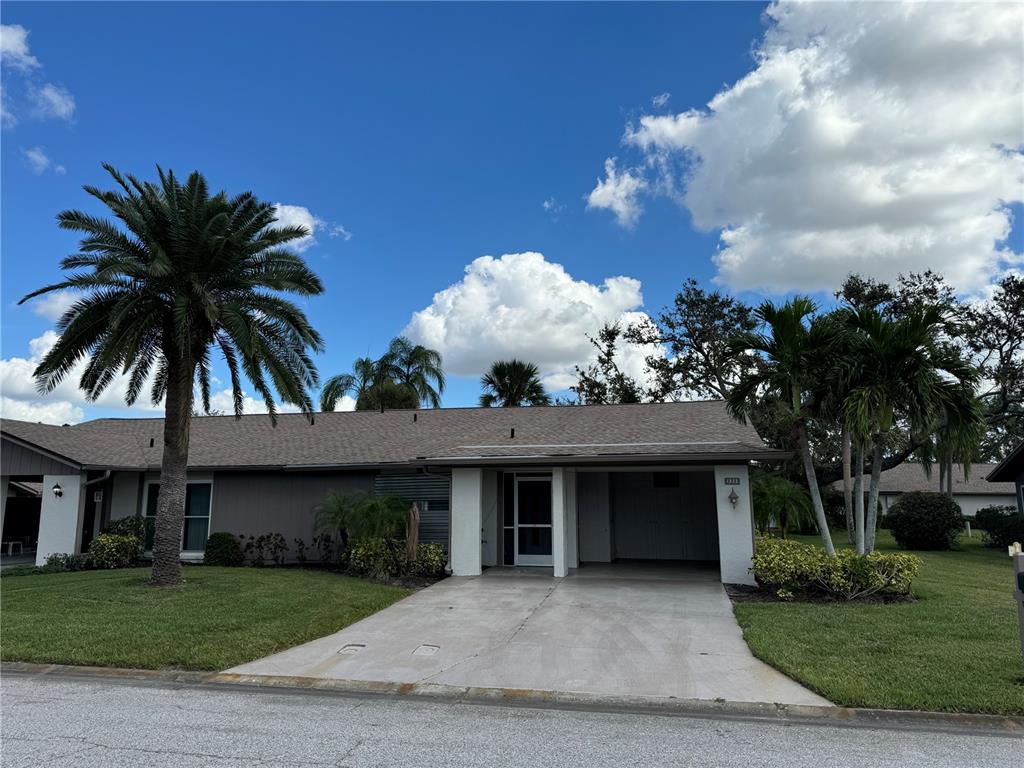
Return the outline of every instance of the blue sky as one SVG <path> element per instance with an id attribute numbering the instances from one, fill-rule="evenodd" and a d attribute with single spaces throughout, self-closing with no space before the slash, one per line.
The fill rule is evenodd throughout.
<path id="1" fill-rule="evenodd" d="M 304 208 L 322 222 L 304 255 L 325 281 L 326 295 L 308 303 L 309 314 L 328 342 L 319 364 L 323 374 L 345 371 L 354 357 L 378 353 L 440 290 L 461 285 L 466 267 L 481 255 L 543 253 L 541 279 L 553 279 L 552 291 L 597 286 L 587 295 L 617 311 L 658 311 L 687 277 L 720 284 L 749 300 L 794 290 L 818 291 L 841 278 L 851 262 L 825 242 L 821 258 L 831 259 L 821 275 L 802 261 L 792 238 L 822 230 L 814 220 L 749 235 L 772 209 L 741 191 L 754 188 L 723 159 L 765 146 L 755 134 L 758 113 L 725 105 L 710 114 L 704 105 L 760 67 L 752 53 L 769 29 L 800 26 L 792 19 L 766 18 L 764 4 L 358 5 L 318 4 L 4 4 L 3 24 L 24 29 L 25 52 L 5 47 L 4 108 L 10 116 L 2 135 L 2 358 L 30 358 L 30 343 L 52 327 L 51 320 L 16 302 L 26 292 L 58 277 L 57 260 L 75 249 L 75 238 L 55 229 L 55 213 L 73 206 L 100 212 L 80 186 L 106 183 L 100 162 L 149 178 L 158 164 L 181 173 L 200 168 L 214 186 L 233 192 L 249 189 L 269 202 Z M 965 289 L 981 290 L 1022 251 L 1018 229 L 993 236 L 992 215 L 1020 198 L 1004 188 L 1020 181 L 1012 163 L 1006 177 L 975 193 L 987 239 Z M 457 362 L 446 405 L 475 403 L 479 361 L 449 329 L 439 343 Z M 511 336 L 530 324 L 529 316 L 513 328 L 493 330 L 505 340 L 494 348 L 531 356 L 544 339 Z M 643 306 L 630 297 L 611 300 L 604 281 L 617 275 L 639 280 Z M 749 236 L 722 264 L 713 262 L 722 231 L 735 228 Z M 887 277 L 884 265 L 901 252 L 881 236 L 876 260 L 859 266 Z M 546 371 L 557 386 L 582 353 L 569 350 Z M 589 197 L 600 178 L 619 191 L 623 172 L 638 183 L 616 195 Z M 766 262 L 757 247 L 796 253 L 758 277 Z M 126 415 L 111 402 L 96 407 L 77 402 L 78 415 Z M 702 109 L 711 125 L 687 126 L 671 116 Z M 47 84 L 73 99 L 73 110 L 40 97 Z M 1011 117 L 1006 139 L 979 136 L 978 147 L 1000 141 L 1020 153 Z M 700 154 L 714 179 L 690 178 L 694 153 Z M 521 269 L 501 279 L 523 279 L 522 291 L 545 289 Z M 44 405 L 4 378 L 4 395 Z M 832 227 L 842 200 L 818 214 Z M 620 176 L 606 177 L 605 160 L 614 156 Z M 924 62 L 909 62 L 908 88 Z M 505 284 L 498 305 L 517 293 Z M 580 337 L 582 328 L 568 324 L 565 332 Z M 495 305 L 484 305 L 480 314 L 496 315 Z M 713 188 L 728 181 L 741 192 Z M 928 215 L 919 226 L 937 226 Z"/>

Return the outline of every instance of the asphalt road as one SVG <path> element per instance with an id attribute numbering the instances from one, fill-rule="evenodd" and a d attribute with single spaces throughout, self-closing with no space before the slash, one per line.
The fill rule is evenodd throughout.
<path id="1" fill-rule="evenodd" d="M 1024 741 L 1019 737 L 925 731 L 784 724 L 749 720 L 544 709 L 374 697 L 357 697 L 305 692 L 273 692 L 155 683 L 5 675 L 0 683 L 2 766 L 153 767 L 314 766 L 584 766 L 588 768 L 642 766 L 819 768 L 909 766 L 916 768 L 1020 765 Z"/>

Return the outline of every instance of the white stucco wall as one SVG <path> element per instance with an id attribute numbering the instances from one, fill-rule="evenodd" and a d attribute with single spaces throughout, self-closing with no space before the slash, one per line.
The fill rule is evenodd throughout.
<path id="1" fill-rule="evenodd" d="M 450 553 L 452 573 L 457 576 L 470 576 L 479 575 L 482 571 L 482 549 L 481 545 L 483 494 L 483 470 L 472 468 L 453 468 L 452 473 L 451 496 L 451 508 Z"/>
<path id="2" fill-rule="evenodd" d="M 754 549 L 754 529 L 748 471 L 748 466 L 716 465 L 714 469 L 716 503 L 718 524 L 721 579 L 723 583 L 755 584 L 753 577 L 749 572 Z M 738 497 L 735 507 L 728 499 L 733 490 Z M 738 484 L 727 484 L 727 480 L 738 479 Z"/>
<path id="3" fill-rule="evenodd" d="M 568 559 L 567 533 L 568 515 L 567 509 L 566 472 L 562 467 L 554 467 L 552 471 L 552 482 L 551 486 L 552 500 L 552 539 L 553 575 L 558 578 L 567 576 L 569 566 Z"/>
<path id="4" fill-rule="evenodd" d="M 954 499 L 960 507 L 963 515 L 969 517 L 974 517 L 979 509 L 995 505 L 1004 506 L 1012 506 L 1016 503 L 1013 495 L 962 494 L 954 494 Z M 880 493 L 880 499 L 884 510 L 888 510 L 896 501 L 901 494 L 889 493 Z"/>
<path id="5" fill-rule="evenodd" d="M 498 473 L 493 470 L 483 470 L 482 475 L 482 522 L 481 557 L 483 566 L 493 566 L 498 564 L 498 527 L 497 518 L 498 496 Z"/>
<path id="6" fill-rule="evenodd" d="M 85 494 L 89 489 L 83 487 L 84 475 L 44 475 L 43 482 L 36 565 L 44 565 L 48 555 L 59 553 L 76 553 L 79 546 L 84 508 Z M 56 483 L 63 489 L 60 497 L 55 496 L 52 489 Z"/>

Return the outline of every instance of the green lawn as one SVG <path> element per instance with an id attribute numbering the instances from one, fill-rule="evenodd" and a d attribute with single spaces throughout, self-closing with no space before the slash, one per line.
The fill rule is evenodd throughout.
<path id="1" fill-rule="evenodd" d="M 293 569 L 188 567 L 184 586 L 156 590 L 145 585 L 149 569 L 134 569 L 4 577 L 0 581 L 0 654 L 2 660 L 141 668 L 178 668 L 218 671 L 333 632 L 380 610 L 409 593 L 405 590 L 324 572 Z"/>
<path id="2" fill-rule="evenodd" d="M 1024 714 L 1024 677 L 1013 588 L 1012 563 L 1004 550 L 982 548 L 977 531 L 973 539 L 962 538 L 955 552 L 917 552 L 924 563 L 913 589 L 917 602 L 897 604 L 810 604 L 756 603 L 736 604 L 735 612 L 753 654 L 831 700 L 849 706 L 1007 714 Z M 897 550 L 891 537 L 885 530 L 878 535 L 880 550 Z M 837 545 L 846 538 L 844 532 L 833 535 Z M 818 544 L 818 537 L 797 537 Z"/>

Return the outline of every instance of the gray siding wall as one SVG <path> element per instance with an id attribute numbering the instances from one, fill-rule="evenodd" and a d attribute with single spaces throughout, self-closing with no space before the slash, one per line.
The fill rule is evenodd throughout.
<path id="1" fill-rule="evenodd" d="M 301 538 L 309 548 L 314 534 L 314 507 L 323 502 L 330 491 L 372 490 L 374 473 L 367 471 L 353 472 L 325 472 L 311 473 L 273 472 L 218 472 L 214 474 L 211 510 L 210 533 L 227 532 L 237 535 L 260 535 L 270 533 L 281 533 L 293 551 L 295 538 Z"/>
<path id="2" fill-rule="evenodd" d="M 577 472 L 577 502 L 579 561 L 584 562 L 608 562 L 612 561 L 609 472 Z"/>
<path id="3" fill-rule="evenodd" d="M 43 454 L 33 451 L 6 439 L 1 439 L 0 444 L 0 475 L 5 477 L 20 476 L 65 475 L 77 473 L 77 469 Z"/>
<path id="4" fill-rule="evenodd" d="M 140 513 L 140 487 L 142 472 L 117 472 L 112 475 L 111 480 L 109 515 L 109 520 L 114 520 L 132 516 Z"/>
<path id="5" fill-rule="evenodd" d="M 651 472 L 612 472 L 611 476 L 611 502 L 613 526 L 614 554 L 616 558 L 704 560 L 719 560 L 719 550 L 714 475 L 710 472 L 689 472 L 669 473 L 678 475 L 678 487 L 655 487 Z"/>
<path id="6" fill-rule="evenodd" d="M 377 475 L 374 481 L 374 492 L 398 495 L 410 503 L 417 502 L 420 508 L 419 538 L 422 543 L 439 543 L 447 548 L 449 533 L 450 490 L 451 482 L 450 475 L 387 472 Z"/>

